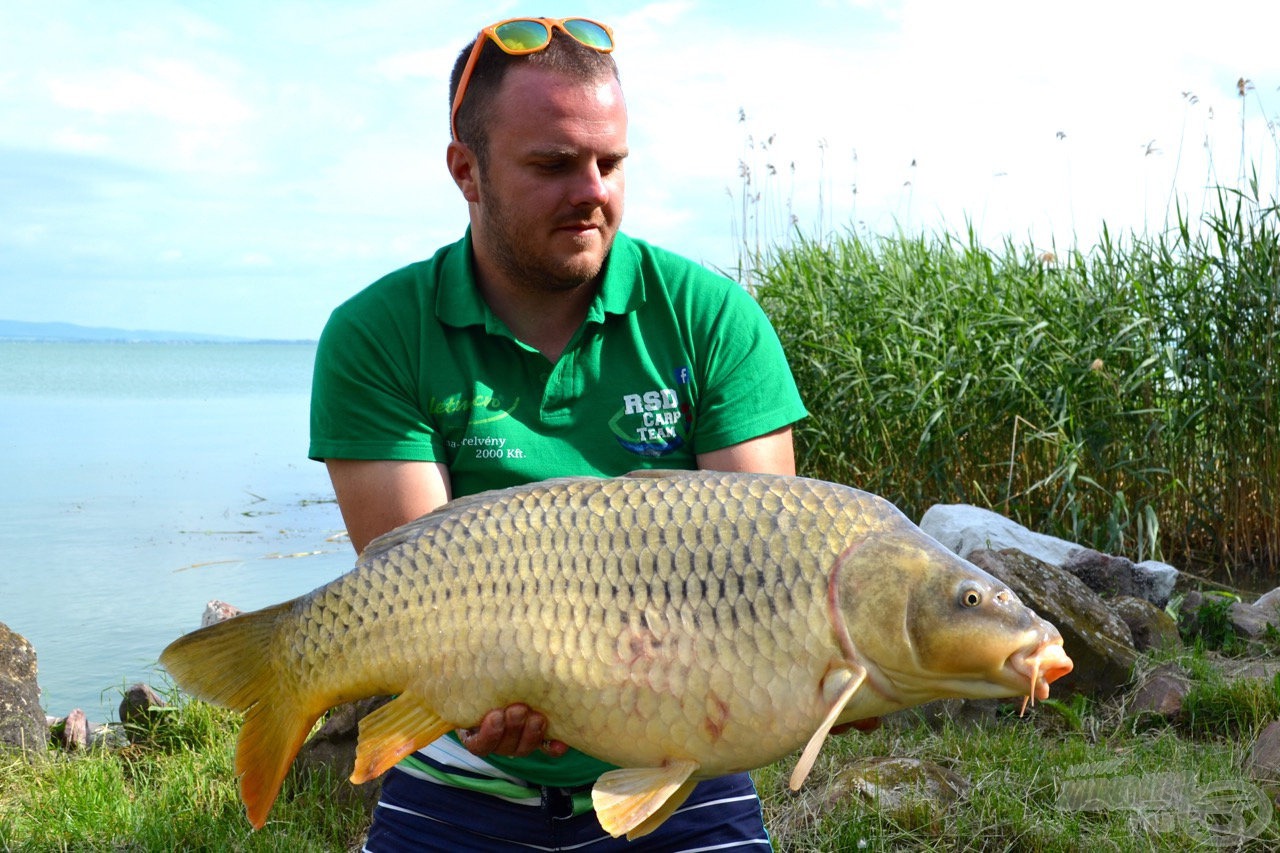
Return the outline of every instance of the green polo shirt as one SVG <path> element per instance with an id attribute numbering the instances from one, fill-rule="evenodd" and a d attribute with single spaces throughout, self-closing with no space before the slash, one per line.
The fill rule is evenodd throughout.
<path id="1" fill-rule="evenodd" d="M 446 463 L 455 497 L 565 475 L 617 476 L 638 468 L 696 468 L 696 455 L 755 438 L 804 418 L 805 411 L 775 332 L 754 299 L 742 287 L 684 258 L 618 233 L 600 287 L 584 322 L 555 363 L 515 338 L 481 298 L 472 273 L 470 231 L 462 240 L 439 250 L 434 257 L 389 274 L 337 308 L 324 329 L 317 352 L 312 393 L 310 456 L 315 459 L 418 460 Z M 488 763 L 537 784 L 572 786 L 590 783 L 607 766 L 573 751 L 560 760 L 538 754 L 522 759 L 487 758 Z"/>
<path id="2" fill-rule="evenodd" d="M 388 275 L 340 306 L 327 324 L 318 347 L 312 395 L 310 457 L 317 458 L 436 461 L 447 464 L 455 497 L 563 475 L 616 476 L 638 468 L 694 468 L 696 454 L 723 448 L 793 423 L 806 415 L 776 335 L 758 305 L 740 286 L 678 256 L 619 234 L 609 257 L 603 283 L 585 321 L 554 365 L 535 349 L 518 341 L 482 300 L 473 278 L 469 235 L 431 258 Z"/>

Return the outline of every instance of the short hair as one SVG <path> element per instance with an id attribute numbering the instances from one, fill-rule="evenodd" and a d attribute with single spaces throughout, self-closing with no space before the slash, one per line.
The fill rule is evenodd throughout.
<path id="1" fill-rule="evenodd" d="M 553 27 L 551 41 L 544 50 L 529 54 L 511 55 L 502 50 L 487 37 L 475 64 L 455 120 L 458 139 L 475 151 L 482 164 L 486 161 L 488 141 L 486 116 L 507 72 L 518 64 L 524 63 L 558 73 L 580 82 L 592 82 L 606 78 L 620 79 L 616 64 L 610 54 L 587 47 Z M 458 54 L 450 77 L 449 94 L 450 111 L 464 69 L 474 46 L 474 40 Z"/>

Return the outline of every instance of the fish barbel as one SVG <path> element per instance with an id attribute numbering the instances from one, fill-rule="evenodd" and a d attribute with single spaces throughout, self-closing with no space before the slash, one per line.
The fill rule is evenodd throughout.
<path id="1" fill-rule="evenodd" d="M 838 484 L 796 477 L 712 472 L 643 471 L 623 477 L 550 480 L 461 498 L 372 542 L 351 572 L 299 598 L 192 632 L 169 644 L 159 659 L 180 687 L 200 699 L 245 712 L 235 764 L 250 823 L 261 828 L 290 765 L 319 715 L 336 705 L 372 695 L 398 696 L 361 722 L 352 782 L 366 782 L 448 731 L 476 724 L 487 711 L 520 702 L 547 716 L 547 735 L 620 768 L 602 774 L 592 789 L 596 813 L 605 831 L 634 838 L 653 830 L 682 803 L 698 780 L 763 766 L 804 745 L 790 785 L 800 787 L 831 727 L 941 698 L 1048 697 L 1049 683 L 1072 669 L 1057 629 L 1023 605 L 1006 585 L 937 544 L 884 499 Z"/>

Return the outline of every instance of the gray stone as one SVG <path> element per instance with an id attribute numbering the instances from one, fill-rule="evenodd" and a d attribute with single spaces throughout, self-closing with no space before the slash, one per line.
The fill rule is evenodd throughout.
<path id="1" fill-rule="evenodd" d="M 1082 550 L 1078 544 L 1032 531 L 1012 520 L 992 511 L 969 505 L 934 505 L 925 512 L 919 523 L 921 529 L 952 551 L 967 559 L 972 552 L 979 550 L 997 551 L 1014 549 L 1047 563 L 1061 567 L 1074 552 Z"/>
<path id="2" fill-rule="evenodd" d="M 208 601 L 201 618 L 201 627 L 207 627 L 241 614 L 243 612 L 234 606 L 222 601 L 216 599 Z"/>
<path id="3" fill-rule="evenodd" d="M 1135 564 L 1136 579 L 1139 586 L 1140 597 L 1144 598 L 1160 608 L 1165 608 L 1172 596 L 1182 574 L 1173 566 L 1159 561 L 1147 560 Z"/>
<path id="4" fill-rule="evenodd" d="M 1267 602 L 1250 604 L 1239 601 L 1234 596 L 1212 592 L 1202 592 L 1193 590 L 1186 593 L 1179 607 L 1179 621 L 1184 635 L 1203 638 L 1210 647 L 1218 648 L 1233 636 L 1248 644 L 1257 643 L 1261 651 L 1268 651 L 1266 640 L 1280 626 L 1272 615 Z"/>
<path id="5" fill-rule="evenodd" d="M 1074 575 L 1093 591 L 1104 597 L 1133 596 L 1135 592 L 1133 583 L 1132 562 L 1122 557 L 1107 555 L 1089 548 L 1082 548 L 1069 556 L 1062 564 L 1062 568 Z"/>
<path id="6" fill-rule="evenodd" d="M 1185 699 L 1190 690 L 1191 682 L 1189 674 L 1175 663 L 1167 663 L 1159 666 L 1142 679 L 1129 698 L 1127 710 L 1130 715 L 1153 715 L 1169 720 L 1176 719 L 1181 713 Z"/>
<path id="7" fill-rule="evenodd" d="M 354 768 L 356 744 L 360 720 L 388 702 L 391 697 L 381 695 L 338 706 L 332 710 L 320 729 L 303 744 L 291 771 L 300 774 L 323 772 L 328 773 L 334 784 L 333 795 L 340 802 L 350 805 L 361 805 L 371 815 L 380 794 L 381 778 L 374 779 L 360 785 L 354 785 L 348 780 Z"/>
<path id="8" fill-rule="evenodd" d="M 907 757 L 876 757 L 858 760 L 838 773 L 821 794 L 828 810 L 844 800 L 856 798 L 900 825 L 909 828 L 929 825 L 942 818 L 949 806 L 967 796 L 972 784 L 955 772 L 933 763 Z"/>
<path id="9" fill-rule="evenodd" d="M 119 718 L 124 730 L 134 737 L 143 737 L 150 733 L 157 722 L 160 713 L 157 709 L 165 707 L 165 703 L 150 686 L 144 683 L 135 683 L 125 691 L 118 709 Z"/>
<path id="10" fill-rule="evenodd" d="M 1263 613 L 1270 622 L 1280 628 L 1280 588 L 1275 588 L 1259 597 L 1252 605 L 1257 608 Z"/>
<path id="11" fill-rule="evenodd" d="M 1265 610 L 1254 605 L 1236 601 L 1231 604 L 1229 612 L 1231 622 L 1237 636 L 1243 639 L 1253 641 L 1260 640 L 1267 634 L 1267 630 L 1272 621 Z"/>
<path id="12" fill-rule="evenodd" d="M 1099 698 L 1109 697 L 1120 691 L 1129 681 L 1138 656 L 1128 626 L 1107 607 L 1104 601 L 1075 576 L 1062 569 L 1015 550 L 993 551 L 979 550 L 971 553 L 968 559 L 1007 584 L 1025 604 L 1056 626 L 1063 636 L 1065 652 L 1073 659 L 1074 670 L 1054 683 L 1055 688 Z"/>
<path id="13" fill-rule="evenodd" d="M 1107 598 L 1126 596 L 1144 599 L 1161 608 L 1169 602 L 1178 577 L 1178 571 L 1171 566 L 1153 561 L 1136 564 L 1124 557 L 1107 555 L 1092 549 L 1082 549 L 1071 554 L 1061 566 L 1078 577 L 1094 591 Z"/>
<path id="14" fill-rule="evenodd" d="M 1250 778 L 1261 783 L 1274 796 L 1280 789 L 1280 720 L 1269 724 L 1259 735 L 1252 747 L 1246 763 L 1246 770 Z"/>
<path id="15" fill-rule="evenodd" d="M 85 713 L 80 709 L 74 709 L 64 718 L 55 722 L 50 730 L 57 743 L 63 748 L 69 751 L 85 749 L 90 743 L 89 725 Z"/>
<path id="16" fill-rule="evenodd" d="M 1129 628 L 1135 649 L 1141 652 L 1156 650 L 1174 649 L 1182 645 L 1176 621 L 1169 614 L 1146 599 L 1130 596 L 1123 596 L 1107 602 L 1110 607 Z"/>
<path id="17" fill-rule="evenodd" d="M 46 749 L 48 733 L 44 713 L 40 705 L 37 678 L 37 662 L 35 650 L 24 637 L 10 630 L 4 623 L 0 623 L 0 748 L 7 747 L 17 748 L 31 756 L 43 754 Z"/>

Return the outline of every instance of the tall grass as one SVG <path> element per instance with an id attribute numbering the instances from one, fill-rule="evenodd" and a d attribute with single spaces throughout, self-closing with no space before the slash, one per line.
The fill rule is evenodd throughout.
<path id="1" fill-rule="evenodd" d="M 1054 255 L 1007 242 L 996 251 L 981 245 L 970 228 L 965 235 L 864 237 L 851 232 L 821 241 L 803 238 L 755 255 L 748 275 L 781 336 L 811 415 L 797 430 L 799 465 L 805 473 L 883 493 L 915 518 L 934 502 L 967 502 L 993 507 L 1032 527 L 1106 550 L 1194 566 L 1258 567 L 1273 575 L 1280 562 L 1280 444 L 1277 438 L 1280 388 L 1280 207 L 1259 201 L 1255 183 L 1249 191 L 1221 190 L 1203 229 L 1183 218 L 1165 234 L 1118 237 L 1104 228 L 1095 250 Z"/>

